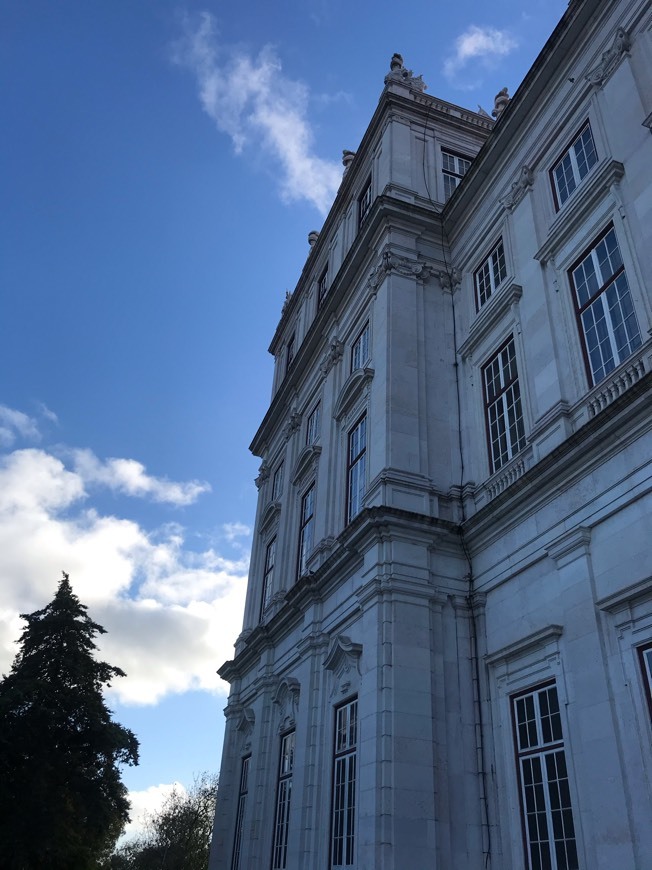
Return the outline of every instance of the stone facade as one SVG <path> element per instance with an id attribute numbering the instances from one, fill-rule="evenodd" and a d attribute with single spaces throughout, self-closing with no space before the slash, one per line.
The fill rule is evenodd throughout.
<path id="1" fill-rule="evenodd" d="M 501 90 L 492 119 L 427 96 L 422 82 L 394 54 L 377 109 L 357 153 L 345 152 L 343 183 L 321 231 L 311 233 L 308 259 L 295 291 L 287 297 L 270 349 L 276 360 L 272 401 L 251 448 L 262 459 L 254 545 L 243 630 L 221 674 L 231 685 L 210 870 L 354 868 L 426 868 L 636 870 L 652 867 L 652 533 L 651 414 L 652 358 L 652 9 L 643 0 L 574 0 L 512 100 Z"/>

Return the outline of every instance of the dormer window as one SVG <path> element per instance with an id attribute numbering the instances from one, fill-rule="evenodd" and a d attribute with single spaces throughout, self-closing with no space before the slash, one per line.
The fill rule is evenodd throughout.
<path id="1" fill-rule="evenodd" d="M 471 158 L 467 157 L 442 149 L 443 180 L 444 184 L 444 201 L 448 200 L 470 167 L 471 163 Z"/>
<path id="2" fill-rule="evenodd" d="M 358 200 L 358 220 L 359 226 L 362 226 L 371 208 L 372 196 L 372 191 L 371 178 L 370 176 Z"/>

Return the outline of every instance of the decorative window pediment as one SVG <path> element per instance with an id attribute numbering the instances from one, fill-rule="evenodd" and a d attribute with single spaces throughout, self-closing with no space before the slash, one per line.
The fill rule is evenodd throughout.
<path id="1" fill-rule="evenodd" d="M 295 486 L 316 467 L 321 451 L 321 446 L 312 444 L 303 448 L 295 464 L 292 475 L 292 481 Z"/>
<path id="2" fill-rule="evenodd" d="M 333 678 L 333 685 L 331 695 L 340 694 L 344 695 L 358 691 L 360 678 L 360 667 L 359 663 L 363 648 L 361 644 L 355 643 L 346 635 L 340 634 L 335 637 L 324 662 L 324 668 L 332 672 Z"/>
<path id="3" fill-rule="evenodd" d="M 277 690 L 273 699 L 274 704 L 277 705 L 279 713 L 279 724 L 278 731 L 282 732 L 295 727 L 300 691 L 300 684 L 298 680 L 292 677 L 285 677 L 280 680 Z"/>
<path id="4" fill-rule="evenodd" d="M 243 707 L 241 712 L 236 721 L 235 730 L 239 735 L 243 745 L 243 751 L 249 751 L 251 744 L 251 737 L 255 723 L 255 715 L 254 710 L 250 707 Z"/>
<path id="5" fill-rule="evenodd" d="M 260 521 L 260 531 L 263 533 L 271 527 L 277 520 L 281 510 L 281 505 L 280 501 L 273 501 L 266 506 Z"/>
<path id="6" fill-rule="evenodd" d="M 523 287 L 511 281 L 495 295 L 490 300 L 477 316 L 469 330 L 468 337 L 460 347 L 459 351 L 462 358 L 470 357 L 479 346 L 496 328 L 511 309 L 515 312 L 514 320 L 517 319 L 515 310 L 522 295 Z"/>
<path id="7" fill-rule="evenodd" d="M 361 368 L 352 372 L 342 388 L 336 401 L 334 409 L 334 416 L 336 420 L 340 420 L 350 409 L 360 397 L 368 386 L 373 378 L 374 374 L 374 369 L 370 368 Z"/>

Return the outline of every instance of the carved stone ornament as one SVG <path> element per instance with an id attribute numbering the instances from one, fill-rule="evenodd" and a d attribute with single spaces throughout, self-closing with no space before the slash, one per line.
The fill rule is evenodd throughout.
<path id="1" fill-rule="evenodd" d="M 344 171 L 343 175 L 346 175 L 356 155 L 356 152 L 347 149 L 343 149 L 342 163 L 344 167 Z"/>
<path id="2" fill-rule="evenodd" d="M 313 248 L 317 241 L 319 237 L 319 232 L 314 230 L 309 232 L 308 237 L 308 243 L 311 249 Z"/>
<path id="3" fill-rule="evenodd" d="M 361 644 L 352 642 L 347 635 L 339 634 L 332 642 L 324 663 L 324 668 L 332 672 L 333 676 L 333 686 L 331 695 L 339 694 L 344 695 L 358 688 L 360 676 L 359 662 L 363 648 Z"/>
<path id="4" fill-rule="evenodd" d="M 255 723 L 255 714 L 252 708 L 248 707 L 243 707 L 236 721 L 235 728 L 242 741 L 244 751 L 249 751 L 251 747 L 251 737 Z"/>
<path id="5" fill-rule="evenodd" d="M 295 727 L 297 714 L 300 691 L 300 683 L 296 678 L 290 677 L 286 677 L 281 679 L 273 700 L 274 704 L 278 705 L 279 713 L 279 722 L 278 731 L 283 732 Z"/>
<path id="6" fill-rule="evenodd" d="M 395 255 L 390 251 L 386 250 L 382 256 L 381 262 L 374 268 L 369 277 L 367 283 L 370 290 L 374 292 L 377 290 L 387 274 L 394 272 L 409 277 L 416 277 L 424 280 L 436 274 L 434 268 L 430 265 L 422 261 L 414 261 L 402 256 Z"/>
<path id="7" fill-rule="evenodd" d="M 281 313 L 281 317 L 284 315 L 289 305 L 293 295 L 291 291 L 286 291 L 285 299 L 284 300 Z"/>
<path id="8" fill-rule="evenodd" d="M 403 62 L 403 58 L 399 53 L 395 53 L 390 62 L 390 72 L 385 76 L 384 83 L 387 85 L 394 82 L 400 83 L 412 88 L 420 92 L 424 92 L 427 88 L 421 76 L 414 76 L 413 71 L 404 67 Z"/>
<path id="9" fill-rule="evenodd" d="M 501 204 L 510 212 L 518 205 L 532 185 L 534 180 L 534 176 L 533 172 L 528 166 L 524 164 L 521 169 L 518 179 L 512 183 L 511 187 L 508 193 L 500 199 Z"/>
<path id="10" fill-rule="evenodd" d="M 290 414 L 286 423 L 283 429 L 283 434 L 286 442 L 294 432 L 298 430 L 301 424 L 301 415 L 295 411 Z"/>
<path id="11" fill-rule="evenodd" d="M 631 39 L 628 33 L 621 26 L 617 30 L 611 47 L 604 52 L 601 57 L 600 63 L 589 72 L 586 76 L 587 81 L 597 87 L 602 87 L 614 71 L 619 63 L 621 58 L 631 47 Z"/>
<path id="12" fill-rule="evenodd" d="M 260 466 L 258 475 L 255 479 L 255 484 L 258 490 L 269 479 L 270 473 L 270 469 L 264 461 Z"/>
<path id="13" fill-rule="evenodd" d="M 320 365 L 320 370 L 325 377 L 333 366 L 342 358 L 344 350 L 344 343 L 337 339 L 333 339 L 330 343 L 329 347 Z"/>
<path id="14" fill-rule="evenodd" d="M 462 277 L 461 271 L 454 267 L 448 271 L 442 270 L 436 273 L 436 277 L 438 278 L 442 290 L 451 292 L 451 290 L 460 285 Z"/>
<path id="15" fill-rule="evenodd" d="M 503 87 L 495 97 L 494 106 L 492 113 L 493 117 L 498 121 L 510 102 L 510 99 L 507 87 Z"/>

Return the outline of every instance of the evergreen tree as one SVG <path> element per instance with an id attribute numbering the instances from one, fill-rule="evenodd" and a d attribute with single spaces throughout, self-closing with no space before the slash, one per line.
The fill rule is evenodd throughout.
<path id="1" fill-rule="evenodd" d="M 120 778 L 118 764 L 138 764 L 138 741 L 133 733 L 114 721 L 101 693 L 114 677 L 125 676 L 122 670 L 94 659 L 95 636 L 106 631 L 91 619 L 73 591 L 65 572 L 52 602 L 43 609 L 21 617 L 28 623 L 20 639 L 21 648 L 9 673 L 0 683 L 0 870 L 92 870 L 111 849 L 129 817 L 127 790 Z"/>

